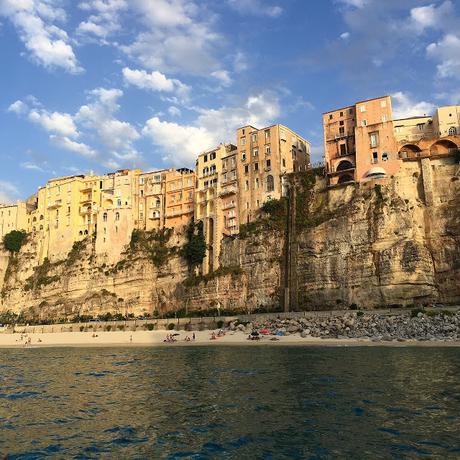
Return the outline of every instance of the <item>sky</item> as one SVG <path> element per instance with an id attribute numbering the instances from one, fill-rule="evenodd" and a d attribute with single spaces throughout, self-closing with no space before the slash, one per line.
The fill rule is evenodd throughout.
<path id="1" fill-rule="evenodd" d="M 30 196 L 51 177 L 91 173 L 104 174 L 118 169 L 138 167 L 147 170 L 168 167 L 193 167 L 197 154 L 225 142 L 235 142 L 235 128 L 249 124 L 261 128 L 276 123 L 283 123 L 312 142 L 313 163 L 322 159 L 322 113 L 373 97 L 392 94 L 395 117 L 431 114 L 436 106 L 460 104 L 460 0 L 0 0 L 0 204 Z"/>

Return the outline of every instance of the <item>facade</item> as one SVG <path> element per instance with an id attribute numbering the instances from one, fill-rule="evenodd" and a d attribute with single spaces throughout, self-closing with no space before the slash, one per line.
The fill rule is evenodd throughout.
<path id="1" fill-rule="evenodd" d="M 168 170 L 165 174 L 165 217 L 164 228 L 180 228 L 186 226 L 193 218 L 194 213 L 195 191 L 195 183 L 196 179 L 195 172 L 186 168 Z"/>
<path id="2" fill-rule="evenodd" d="M 224 235 L 232 234 L 237 228 L 237 222 L 235 218 L 237 213 L 237 205 L 236 146 L 229 144 L 222 144 L 216 149 L 204 152 L 199 155 L 196 164 L 196 172 L 197 176 L 195 218 L 195 222 L 202 221 L 207 248 L 206 257 L 202 269 L 204 275 L 219 268 L 219 261 L 221 242 Z"/>
<path id="3" fill-rule="evenodd" d="M 26 203 L 18 201 L 15 205 L 0 205 L 0 240 L 2 240 L 5 235 L 13 230 L 22 230 L 27 231 L 28 227 L 27 218 L 26 207 Z"/>
<path id="4" fill-rule="evenodd" d="M 237 130 L 237 172 L 239 197 L 238 201 L 239 213 L 239 225 L 249 223 L 255 219 L 260 208 L 265 202 L 271 199 L 280 199 L 284 193 L 285 176 L 291 172 L 304 171 L 310 167 L 310 146 L 309 142 L 285 126 L 277 124 L 263 129 L 258 129 L 252 126 L 245 126 Z"/>
<path id="5" fill-rule="evenodd" d="M 324 137 L 324 144 L 326 171 L 331 185 L 339 184 L 354 181 L 361 181 L 382 175 L 382 169 L 386 174 L 393 175 L 398 171 L 400 166 L 394 134 L 391 104 L 391 100 L 389 96 L 359 102 L 351 106 L 328 112 L 323 115 Z"/>
<path id="6" fill-rule="evenodd" d="M 447 154 L 460 147 L 458 134 L 460 130 L 460 106 L 451 106 L 438 108 L 434 116 L 423 116 L 394 120 L 392 115 L 391 100 L 389 96 L 357 102 L 355 105 L 325 113 L 323 117 L 325 164 L 330 186 L 354 181 L 361 182 L 394 175 L 401 168 L 401 161 L 415 157 Z"/>

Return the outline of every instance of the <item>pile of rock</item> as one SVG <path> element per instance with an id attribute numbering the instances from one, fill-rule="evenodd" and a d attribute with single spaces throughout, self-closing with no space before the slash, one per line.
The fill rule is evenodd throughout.
<path id="1" fill-rule="evenodd" d="M 418 312 L 415 316 L 405 313 L 388 315 L 360 312 L 352 312 L 339 316 L 316 316 L 286 319 L 272 319 L 250 323 L 240 323 L 236 321 L 229 324 L 229 330 L 238 330 L 248 334 L 255 329 L 267 328 L 273 333 L 283 335 L 299 334 L 303 337 L 345 339 L 367 339 L 375 341 L 390 341 L 419 340 L 423 341 L 454 340 L 460 340 L 460 311 L 454 312 Z"/>

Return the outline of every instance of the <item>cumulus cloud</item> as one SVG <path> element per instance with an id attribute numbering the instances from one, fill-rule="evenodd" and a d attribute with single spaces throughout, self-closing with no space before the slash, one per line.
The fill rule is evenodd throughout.
<path id="1" fill-rule="evenodd" d="M 51 135 L 50 138 L 51 142 L 58 147 L 71 151 L 83 156 L 88 157 L 92 157 L 96 156 L 97 152 L 84 143 L 77 142 L 68 138 L 67 136 Z"/>
<path id="2" fill-rule="evenodd" d="M 266 16 L 274 18 L 280 16 L 284 10 L 279 6 L 275 5 L 270 6 L 260 0 L 228 0 L 228 4 L 234 9 L 242 14 L 249 14 L 257 16 Z"/>
<path id="3" fill-rule="evenodd" d="M 8 18 L 16 28 L 20 38 L 29 52 L 32 59 L 39 64 L 47 68 L 61 68 L 70 73 L 78 73 L 82 71 L 75 55 L 68 36 L 65 30 L 57 26 L 55 22 L 63 22 L 66 18 L 65 11 L 59 7 L 60 3 L 56 0 L 24 0 L 20 1 L 10 0 L 1 0 L 0 5 L 0 15 Z"/>
<path id="4" fill-rule="evenodd" d="M 173 92 L 182 98 L 186 98 L 191 88 L 180 81 L 180 80 L 167 78 L 163 73 L 157 71 L 147 72 L 144 70 L 135 70 L 125 67 L 122 71 L 125 83 L 143 89 L 158 92 Z"/>
<path id="5" fill-rule="evenodd" d="M 52 112 L 52 113 L 42 109 L 43 110 L 32 109 L 28 115 L 29 120 L 42 126 L 46 131 L 58 134 L 59 135 L 75 138 L 79 136 L 77 128 L 71 115 L 67 114 L 68 113 Z"/>
<path id="6" fill-rule="evenodd" d="M 23 101 L 19 100 L 17 100 L 9 106 L 8 111 L 8 112 L 12 112 L 17 114 L 18 115 L 22 115 L 28 112 L 28 106 Z"/>
<path id="7" fill-rule="evenodd" d="M 214 147 L 221 143 L 231 141 L 234 137 L 236 128 L 249 124 L 259 127 L 263 127 L 272 124 L 280 114 L 280 104 L 277 96 L 272 93 L 266 92 L 250 96 L 240 107 L 230 107 L 224 106 L 218 109 L 197 109 L 199 114 L 196 120 L 189 125 L 163 121 L 157 116 L 147 121 L 143 129 L 142 134 L 151 140 L 164 154 L 164 158 L 178 166 L 189 165 L 193 164 L 195 158 L 200 152 Z"/>
<path id="8" fill-rule="evenodd" d="M 178 117 L 181 116 L 181 110 L 178 108 L 174 106 L 170 106 L 168 109 L 168 113 L 172 116 Z"/>
<path id="9" fill-rule="evenodd" d="M 211 73 L 211 76 L 215 78 L 220 82 L 222 86 L 226 87 L 230 86 L 233 82 L 232 78 L 230 76 L 229 72 L 225 70 L 219 70 Z"/>
<path id="10" fill-rule="evenodd" d="M 435 3 L 425 6 L 415 7 L 410 10 L 410 16 L 415 26 L 420 28 L 423 30 L 427 28 L 443 28 L 450 17 L 455 14 L 452 2 L 449 0 L 436 7 Z"/>
<path id="11" fill-rule="evenodd" d="M 409 117 L 418 116 L 429 115 L 433 114 L 436 106 L 433 103 L 424 101 L 418 101 L 413 98 L 410 94 L 402 92 L 397 92 L 392 95 L 392 101 L 393 115 L 395 119 L 407 118 Z"/>
<path id="12" fill-rule="evenodd" d="M 77 30 L 78 35 L 92 37 L 102 40 L 104 44 L 107 37 L 108 37 L 121 29 L 121 13 L 128 8 L 127 0 L 87 0 L 89 1 L 84 1 L 79 4 L 80 9 L 91 13 L 87 19 L 79 23 Z"/>
<path id="13" fill-rule="evenodd" d="M 460 79 L 460 40 L 459 36 L 452 34 L 447 34 L 438 42 L 430 44 L 427 48 L 427 53 L 429 57 L 439 62 L 437 66 L 437 73 L 440 78 L 445 78 L 452 77 Z"/>

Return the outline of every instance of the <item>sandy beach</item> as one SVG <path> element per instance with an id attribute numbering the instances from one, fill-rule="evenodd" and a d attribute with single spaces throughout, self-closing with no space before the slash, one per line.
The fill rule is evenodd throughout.
<path id="1" fill-rule="evenodd" d="M 159 346 L 166 347 L 189 346 L 204 346 L 239 345 L 260 346 L 269 345 L 273 346 L 286 345 L 321 346 L 394 346 L 398 347 L 407 346 L 433 346 L 456 347 L 460 346 L 460 341 L 418 341 L 414 340 L 396 341 L 374 341 L 366 339 L 320 339 L 313 337 L 302 338 L 299 334 L 278 337 L 272 341 L 273 336 L 264 336 L 259 340 L 247 340 L 247 334 L 239 331 L 227 332 L 224 336 L 212 339 L 212 331 L 195 331 L 195 340 L 191 340 L 194 332 L 172 332 L 175 336 L 176 342 L 165 342 L 167 335 L 171 334 L 171 331 L 125 331 L 99 332 L 95 334 L 91 332 L 71 332 L 24 334 L 16 333 L 0 333 L 0 348 L 26 348 L 57 347 L 91 347 L 114 346 Z M 187 342 L 186 337 L 191 339 Z"/>

